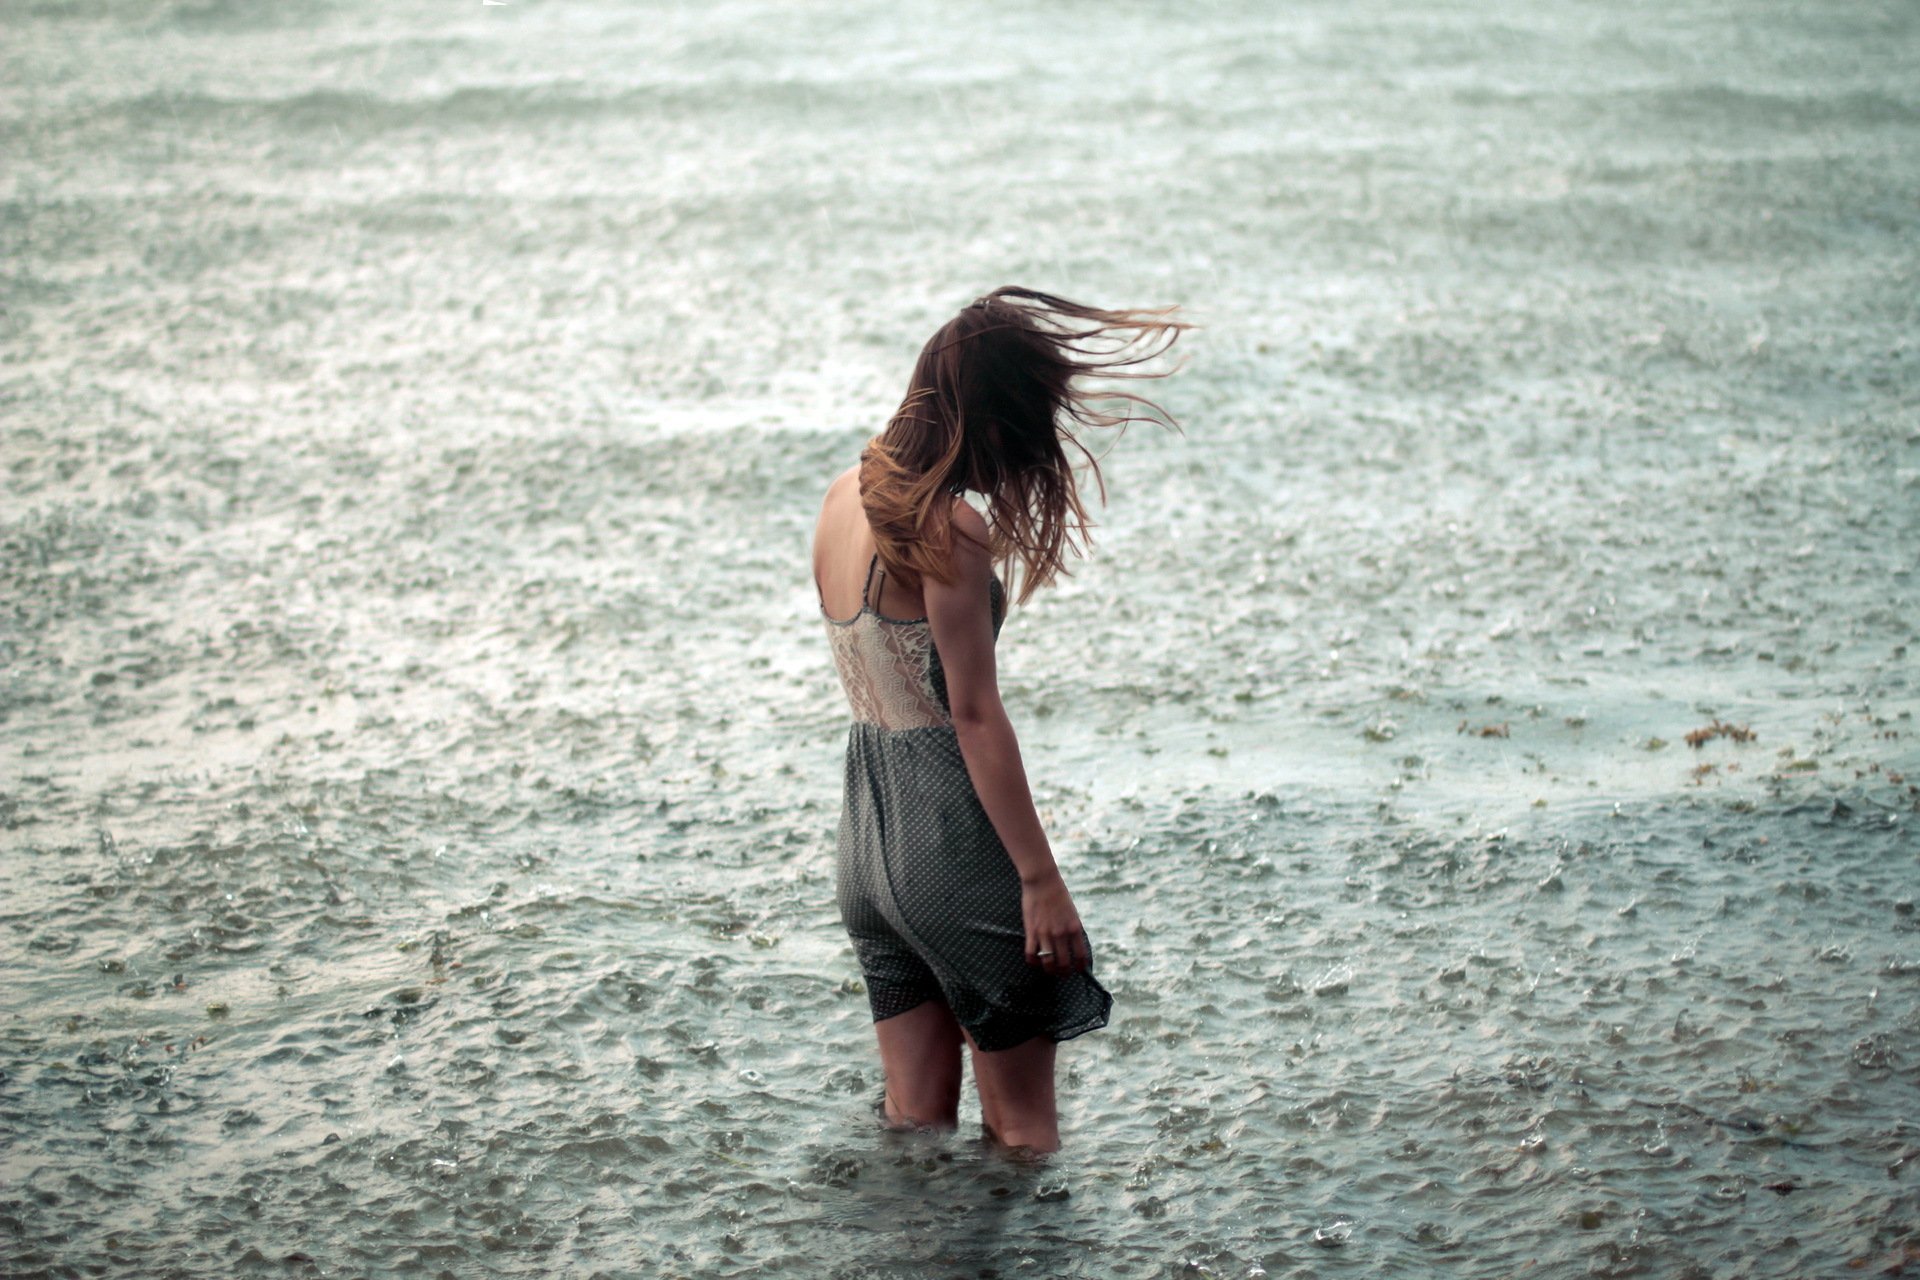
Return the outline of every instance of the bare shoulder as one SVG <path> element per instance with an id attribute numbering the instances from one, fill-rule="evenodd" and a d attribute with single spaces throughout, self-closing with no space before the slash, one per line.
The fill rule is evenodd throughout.
<path id="1" fill-rule="evenodd" d="M 844 470 L 832 480 L 826 492 L 825 501 L 831 503 L 846 494 L 849 488 L 857 492 L 860 467 L 856 464 Z"/>
<path id="2" fill-rule="evenodd" d="M 816 533 L 825 533 L 830 527 L 838 529 L 846 523 L 852 512 L 859 509 L 858 475 L 859 469 L 857 465 L 844 470 L 830 482 L 823 497 L 816 529 Z"/>
<path id="3" fill-rule="evenodd" d="M 927 591 L 956 591 L 970 602 L 977 597 L 977 588 L 993 571 L 993 562 L 987 553 L 987 519 L 957 496 L 952 511 L 952 537 L 947 546 L 948 571 L 953 577 L 949 584 L 931 580 L 924 584 Z"/>
<path id="4" fill-rule="evenodd" d="M 960 553 L 963 543 L 970 550 L 974 550 L 984 557 L 989 537 L 989 529 L 985 517 L 963 498 L 955 498 L 952 510 L 952 523 L 956 533 L 962 535 L 962 539 L 956 539 L 956 553 Z"/>
<path id="5" fill-rule="evenodd" d="M 824 495 L 815 526 L 813 540 L 814 573 L 817 582 L 821 579 L 823 562 L 829 548 L 843 543 L 852 524 L 852 516 L 859 511 L 858 465 L 842 472 L 831 481 Z"/>

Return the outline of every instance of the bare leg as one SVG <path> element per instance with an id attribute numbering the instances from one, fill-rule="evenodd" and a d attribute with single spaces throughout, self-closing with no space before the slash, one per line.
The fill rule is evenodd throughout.
<path id="1" fill-rule="evenodd" d="M 891 1126 L 956 1128 L 962 1072 L 961 1048 L 963 1033 L 944 1001 L 933 998 L 906 1012 L 874 1023 L 886 1082 L 886 1118 Z"/>
<path id="2" fill-rule="evenodd" d="M 1047 1036 L 1038 1036 L 1012 1048 L 989 1052 L 972 1045 L 973 1070 L 987 1128 L 998 1142 L 1010 1148 L 1027 1148 L 1038 1154 L 1060 1149 L 1054 1074 L 1057 1045 Z"/>

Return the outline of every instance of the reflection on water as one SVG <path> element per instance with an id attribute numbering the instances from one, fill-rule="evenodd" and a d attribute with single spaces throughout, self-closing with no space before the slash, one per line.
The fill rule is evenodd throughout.
<path id="1" fill-rule="evenodd" d="M 1909 6 L 1553 9 L 1338 5 L 944 11 L 895 5 L 275 7 L 82 0 L 9 17 L 0 190 L 6 496 L 0 507 L 0 868 L 0 1270 L 21 1275 L 1289 1276 L 1882 1274 L 1920 1266 L 1914 582 L 1920 465 L 1911 342 L 1919 131 Z M 1131 432 L 1110 457 L 1111 501 L 1095 559 L 1007 624 L 1002 675 L 1040 800 L 1117 1000 L 1112 1027 L 1062 1048 L 1065 1154 L 1029 1169 L 985 1152 L 971 1100 L 957 1136 L 882 1133 L 871 1029 L 829 883 L 844 720 L 803 564 L 820 490 L 891 407 L 916 346 L 951 306 L 1007 281 L 1126 306 L 1182 301 L 1205 326 L 1167 397 L 1187 433 Z"/>

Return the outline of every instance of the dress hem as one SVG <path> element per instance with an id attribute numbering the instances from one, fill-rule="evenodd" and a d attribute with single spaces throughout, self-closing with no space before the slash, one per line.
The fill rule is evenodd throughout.
<path id="1" fill-rule="evenodd" d="M 1044 1036 L 1058 1044 L 1107 1027 L 1110 1023 L 1112 999 L 1108 993 L 1100 1013 L 1055 1027 L 1044 1026 L 1027 1034 L 1010 1039 L 1002 1035 L 989 1035 L 992 1044 L 982 1042 L 982 1037 L 964 1023 L 959 1023 L 980 1052 L 998 1052 L 1017 1047 L 1032 1039 Z M 875 1025 L 910 1012 L 931 1001 L 940 1000 L 952 1014 L 952 1003 L 942 994 L 931 994 L 914 1004 L 881 1017 L 871 1019 Z M 996 1021 L 996 1009 L 977 1022 L 990 1023 Z"/>

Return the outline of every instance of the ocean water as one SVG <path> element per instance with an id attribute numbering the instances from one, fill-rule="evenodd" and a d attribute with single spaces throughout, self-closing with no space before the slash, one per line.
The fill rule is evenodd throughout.
<path id="1" fill-rule="evenodd" d="M 8 1 L 0 23 L 0 1273 L 11 1276 L 1204 1277 L 1810 1276 L 1920 1272 L 1920 689 L 1920 11 L 1909 3 L 1333 4 L 320 3 Z M 877 1131 L 878 1060 L 830 881 L 844 723 L 805 559 L 820 492 L 897 402 L 917 346 L 952 309 L 1004 282 L 1115 305 L 1184 305 L 1188 367 L 1158 390 L 1184 427 L 1113 440 L 1096 554 L 1008 621 L 1002 683 L 1048 823 L 1117 1001 L 1110 1028 L 1062 1047 L 1064 1153 L 1037 1168 L 983 1150 L 972 1100 L 948 1138 Z"/>

